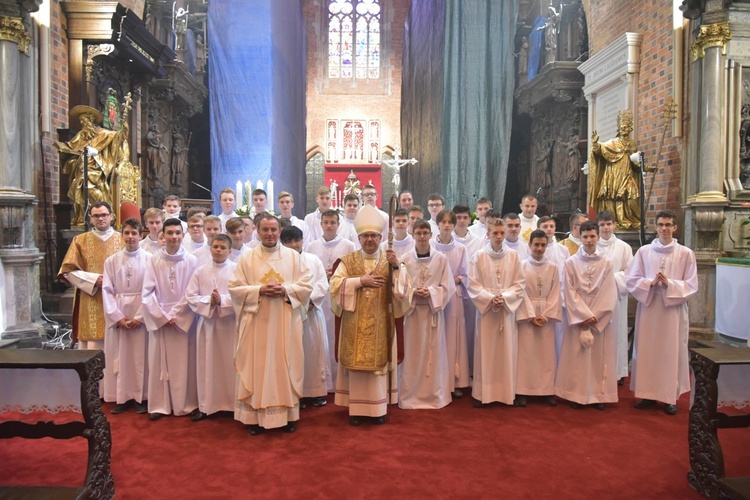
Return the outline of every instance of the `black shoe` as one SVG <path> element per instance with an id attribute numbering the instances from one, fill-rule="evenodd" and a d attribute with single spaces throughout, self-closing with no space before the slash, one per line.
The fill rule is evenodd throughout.
<path id="1" fill-rule="evenodd" d="M 111 414 L 120 414 L 125 412 L 132 408 L 133 406 L 134 400 L 130 400 L 124 403 L 115 405 L 110 411 Z"/>
<path id="2" fill-rule="evenodd" d="M 300 408 L 302 410 L 306 409 L 307 408 L 309 404 L 308 402 L 308 398 L 301 398 L 299 402 Z"/>
<path id="3" fill-rule="evenodd" d="M 256 424 L 257 425 L 248 425 L 247 428 L 247 432 L 252 436 L 256 436 L 265 432 L 265 429 Z"/>
<path id="4" fill-rule="evenodd" d="M 637 409 L 645 409 L 654 406 L 656 403 L 656 401 L 651 399 L 641 399 L 633 406 Z"/>
<path id="5" fill-rule="evenodd" d="M 462 390 L 458 388 L 456 388 L 452 393 L 452 398 L 455 399 L 459 399 L 463 397 L 463 395 L 464 395 Z"/>
<path id="6" fill-rule="evenodd" d="M 381 416 L 377 417 L 373 417 L 372 420 L 373 424 L 377 425 L 381 425 L 385 423 L 385 416 Z"/>
<path id="7" fill-rule="evenodd" d="M 605 409 L 605 405 L 602 403 L 597 403 L 592 406 L 597 410 L 602 411 L 606 410 Z"/>
<path id="8" fill-rule="evenodd" d="M 150 413 L 149 416 L 149 420 L 154 421 L 160 420 L 162 418 L 166 416 L 165 414 L 159 413 Z"/>
<path id="9" fill-rule="evenodd" d="M 322 407 L 326 405 L 328 400 L 324 397 L 318 397 L 313 399 L 312 404 L 313 407 Z"/>
<path id="10" fill-rule="evenodd" d="M 296 431 L 296 421 L 292 422 L 287 422 L 289 423 L 285 426 L 284 431 L 288 433 L 292 433 Z"/>
<path id="11" fill-rule="evenodd" d="M 582 409 L 583 407 L 584 406 L 580 404 L 575 402 L 570 402 L 570 407 L 574 409 Z"/>
<path id="12" fill-rule="evenodd" d="M 513 406 L 520 407 L 527 407 L 527 400 L 526 396 L 520 395 L 519 395 L 514 399 Z"/>
<path id="13" fill-rule="evenodd" d="M 147 401 L 144 401 L 140 403 L 136 402 L 134 403 L 135 409 L 136 414 L 144 414 L 148 412 L 148 408 Z"/>
<path id="14" fill-rule="evenodd" d="M 479 400 L 475 398 L 472 398 L 472 404 L 474 408 L 485 408 L 487 405 L 484 404 Z"/>
<path id="15" fill-rule="evenodd" d="M 664 412 L 668 415 L 676 415 L 677 413 L 677 406 L 672 404 L 665 404 L 664 407 Z"/>
<path id="16" fill-rule="evenodd" d="M 352 426 L 360 426 L 362 423 L 362 418 L 358 416 L 350 416 L 349 419 L 349 424 Z"/>
<path id="17" fill-rule="evenodd" d="M 545 396 L 544 398 L 543 396 L 543 401 L 549 406 L 553 406 L 551 407 L 557 406 L 557 402 L 554 396 Z"/>
<path id="18" fill-rule="evenodd" d="M 203 412 L 199 411 L 197 411 L 191 418 L 192 422 L 197 422 L 203 420 L 207 418 L 207 414 Z"/>
<path id="19" fill-rule="evenodd" d="M 625 378 L 626 377 L 623 377 L 618 380 L 618 386 L 624 386 Z"/>

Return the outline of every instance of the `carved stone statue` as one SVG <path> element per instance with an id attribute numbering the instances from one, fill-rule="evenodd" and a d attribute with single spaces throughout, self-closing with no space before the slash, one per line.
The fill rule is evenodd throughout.
<path id="1" fill-rule="evenodd" d="M 550 187 L 552 183 L 551 176 L 551 165 L 553 148 L 552 147 L 552 142 L 546 138 L 538 143 L 537 148 L 537 153 L 535 160 L 537 163 L 537 182 L 540 188 L 545 188 Z"/>
<path id="2" fill-rule="evenodd" d="M 86 208 L 84 204 L 84 189 L 88 190 L 89 204 L 101 201 L 112 203 L 111 189 L 110 185 L 114 171 L 124 164 L 129 163 L 130 152 L 128 142 L 129 128 L 127 122 L 127 116 L 130 109 L 131 98 L 129 93 L 122 107 L 123 111 L 117 130 L 108 130 L 99 126 L 104 118 L 98 110 L 84 105 L 75 106 L 70 113 L 71 123 L 80 122 L 81 130 L 68 142 L 59 142 L 55 143 L 60 155 L 60 161 L 63 166 L 62 173 L 69 175 L 69 185 L 68 196 L 74 206 L 73 226 L 83 227 Z M 84 150 L 87 146 L 91 148 L 87 164 L 88 170 L 85 182 L 83 172 Z"/>
<path id="3" fill-rule="evenodd" d="M 149 179 L 155 179 L 161 177 L 162 166 L 166 163 L 168 153 L 167 149 L 162 142 L 162 135 L 159 130 L 158 124 L 154 122 L 149 125 L 149 130 L 146 135 L 147 151 L 147 169 Z"/>
<path id="4" fill-rule="evenodd" d="M 207 60 L 207 52 L 205 44 L 202 35 L 198 34 L 196 38 L 196 73 L 204 73 Z"/>
<path id="5" fill-rule="evenodd" d="M 522 37 L 521 46 L 517 55 L 518 59 L 518 73 L 521 77 L 528 73 L 528 55 L 529 45 L 527 37 Z"/>
<path id="6" fill-rule="evenodd" d="M 746 104 L 742 106 L 741 114 L 740 137 L 740 150 L 739 154 L 740 160 L 740 181 L 744 189 L 750 189 L 750 104 Z"/>
<path id="7" fill-rule="evenodd" d="M 561 14 L 556 11 L 554 7 L 550 6 L 548 12 L 547 21 L 543 27 L 537 28 L 544 30 L 545 54 L 545 64 L 556 61 L 557 49 L 558 24 Z"/>
<path id="8" fill-rule="evenodd" d="M 581 167 L 581 157 L 579 147 L 580 138 L 574 130 L 570 130 L 568 142 L 564 142 L 561 138 L 557 138 L 558 146 L 565 149 L 564 181 L 573 183 L 578 180 L 580 167 Z"/>
<path id="9" fill-rule="evenodd" d="M 175 187 L 180 185 L 182 181 L 182 176 L 187 165 L 187 158 L 189 147 L 186 143 L 182 134 L 178 133 L 174 135 L 173 142 L 173 150 L 171 183 Z"/>
<path id="10" fill-rule="evenodd" d="M 640 166 L 630 161 L 630 155 L 637 151 L 636 142 L 629 137 L 633 127 L 633 114 L 629 109 L 623 109 L 618 113 L 617 120 L 618 133 L 616 138 L 603 143 L 599 143 L 599 136 L 595 130 L 592 134 L 592 148 L 589 156 L 588 203 L 597 213 L 607 209 L 615 216 L 616 229 L 623 230 L 640 228 Z"/>

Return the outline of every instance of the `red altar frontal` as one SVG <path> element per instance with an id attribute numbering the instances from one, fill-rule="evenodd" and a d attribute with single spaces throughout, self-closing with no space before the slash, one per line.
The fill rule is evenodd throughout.
<path id="1" fill-rule="evenodd" d="M 333 209 L 343 205 L 342 201 L 346 193 L 347 181 L 352 172 L 356 178 L 355 185 L 360 190 L 366 185 L 371 183 L 377 190 L 379 194 L 382 193 L 382 186 L 381 163 L 326 163 L 324 167 L 324 175 L 325 185 L 332 188 Z M 378 206 L 382 202 L 379 195 Z"/>

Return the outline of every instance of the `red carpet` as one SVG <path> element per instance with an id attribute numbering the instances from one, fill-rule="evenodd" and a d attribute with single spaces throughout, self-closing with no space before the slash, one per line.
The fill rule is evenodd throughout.
<path id="1" fill-rule="evenodd" d="M 112 467 L 117 498 L 215 498 L 328 497 L 369 498 L 380 496 L 457 498 L 462 497 L 565 498 L 701 498 L 687 485 L 686 474 L 689 468 L 687 430 L 689 396 L 681 398 L 677 417 L 669 417 L 659 409 L 635 411 L 631 392 L 621 388 L 621 401 L 602 412 L 593 409 L 575 410 L 562 403 L 553 409 L 531 400 L 528 408 L 495 407 L 472 409 L 470 397 L 456 401 L 444 409 L 435 411 L 393 410 L 391 422 L 378 427 L 366 423 L 357 429 L 348 425 L 346 409 L 332 405 L 304 410 L 296 434 L 273 431 L 252 438 L 239 423 L 224 415 L 193 424 L 188 418 L 169 417 L 156 422 L 132 412 L 119 415 L 109 415 L 110 403 L 105 408 L 113 433 Z M 66 440 L 0 440 L 0 482 L 4 485 L 81 485 L 85 474 L 86 446 L 84 439 Z M 728 475 L 750 475 L 750 433 L 747 428 L 720 431 Z M 57 415 L 54 420 L 79 419 L 80 414 Z M 23 418 L 31 423 L 46 417 L 37 414 Z M 18 418 L 19 414 L 3 414 L 2 419 Z"/>

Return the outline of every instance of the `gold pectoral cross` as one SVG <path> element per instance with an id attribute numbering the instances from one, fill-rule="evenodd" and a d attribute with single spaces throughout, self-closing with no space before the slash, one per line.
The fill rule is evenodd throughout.
<path id="1" fill-rule="evenodd" d="M 259 280 L 263 285 L 284 283 L 284 278 L 273 269 L 271 269 Z"/>

